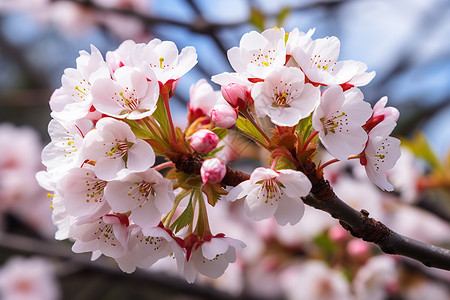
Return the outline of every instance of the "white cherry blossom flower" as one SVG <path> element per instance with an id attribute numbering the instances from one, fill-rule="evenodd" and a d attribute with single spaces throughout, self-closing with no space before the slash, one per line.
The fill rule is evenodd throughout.
<path id="1" fill-rule="evenodd" d="M 124 256 L 127 252 L 128 247 L 129 225 L 128 217 L 123 214 L 109 214 L 92 222 L 75 225 L 72 232 L 73 236 L 76 240 L 72 247 L 72 251 L 76 253 L 81 253 L 94 251 L 98 251 L 107 256 L 114 258 L 118 258 Z"/>
<path id="2" fill-rule="evenodd" d="M 109 182 L 105 189 L 105 195 L 113 211 L 124 213 L 131 211 L 131 218 L 137 225 L 143 228 L 152 228 L 158 225 L 161 220 L 162 214 L 166 214 L 171 210 L 175 196 L 173 190 L 171 181 L 165 178 L 157 171 L 150 168 L 144 172 L 138 173 L 130 173 L 119 181 L 113 181 Z"/>
<path id="3" fill-rule="evenodd" d="M 240 41 L 239 47 L 234 47 L 228 50 L 227 54 L 230 64 L 235 71 L 245 78 L 259 78 L 264 79 L 275 67 L 284 65 L 286 60 L 285 32 L 282 27 L 280 30 L 272 28 L 259 33 L 255 31 L 252 31 L 243 35 Z"/>
<path id="4" fill-rule="evenodd" d="M 363 101 L 363 94 L 359 89 L 353 88 L 347 91 L 343 92 L 341 87 L 337 86 L 333 86 L 324 91 L 319 105 L 315 111 L 312 118 L 312 124 L 315 130 L 319 131 L 319 136 L 320 140 L 326 149 L 334 156 L 340 160 L 346 160 L 349 155 L 360 153 L 364 148 L 367 141 L 367 134 L 362 127 L 372 114 L 372 110 L 369 103 Z"/>
<path id="5" fill-rule="evenodd" d="M 130 53 L 130 58 L 132 66 L 139 66 L 146 63 L 154 72 L 158 81 L 164 84 L 171 80 L 176 81 L 196 65 L 197 61 L 197 56 L 195 48 L 190 46 L 183 48 L 179 54 L 178 51 L 178 47 L 171 41 L 162 41 L 155 38 L 147 44 L 139 43 L 132 47 Z"/>
<path id="6" fill-rule="evenodd" d="M 288 55 L 292 55 L 293 51 L 297 48 L 299 47 L 303 49 L 307 49 L 312 43 L 313 42 L 312 38 L 311 38 L 315 31 L 315 28 L 310 30 L 306 33 L 299 31 L 298 28 L 294 28 L 289 34 L 289 36 L 286 42 L 286 54 Z"/>
<path id="7" fill-rule="evenodd" d="M 289 223 L 293 225 L 299 222 L 303 215 L 304 211 L 304 205 L 301 198 L 308 194 L 312 186 L 308 178 L 301 172 L 287 169 L 276 171 L 260 167 L 255 169 L 251 175 L 250 179 L 241 183 L 230 191 L 226 198 L 227 200 L 232 201 L 245 197 L 244 207 L 248 216 L 255 220 L 262 220 L 274 216 L 279 225 L 285 225 Z"/>
<path id="8" fill-rule="evenodd" d="M 190 99 L 188 104 L 188 108 L 190 116 L 193 120 L 203 116 L 210 115 L 211 111 L 215 105 L 222 96 L 220 91 L 214 91 L 213 87 L 205 79 L 200 79 L 195 85 L 190 86 Z"/>
<path id="9" fill-rule="evenodd" d="M 64 122 L 53 119 L 50 122 L 48 126 L 48 132 L 51 138 L 51 142 L 42 150 L 42 163 L 46 166 L 48 171 L 64 172 L 73 167 L 75 167 L 78 162 L 79 149 L 81 148 L 84 137 L 94 126 L 92 121 L 84 119 Z"/>
<path id="10" fill-rule="evenodd" d="M 333 36 L 314 40 L 308 47 L 297 47 L 294 49 L 292 54 L 295 60 L 306 76 L 311 82 L 322 85 L 338 85 L 350 82 L 354 78 L 355 78 L 353 82 L 355 86 L 359 81 L 364 84 L 368 84 L 367 78 L 372 79 L 375 74 L 364 75 L 367 68 L 365 65 L 359 62 L 351 60 L 337 62 L 340 50 L 340 40 L 336 37 Z"/>
<path id="11" fill-rule="evenodd" d="M 382 122 L 373 128 L 369 133 L 367 145 L 364 151 L 364 156 L 360 160 L 365 167 L 366 173 L 371 181 L 383 190 L 392 191 L 395 189 L 387 179 L 387 171 L 393 168 L 401 154 L 400 145 L 400 140 L 389 136 L 396 124 L 391 122 L 386 124 Z"/>
<path id="12" fill-rule="evenodd" d="M 247 246 L 239 240 L 227 237 L 220 233 L 219 235 L 206 238 L 204 241 L 199 242 L 201 246 L 195 246 L 186 261 L 184 268 L 184 274 L 186 279 L 189 283 L 193 283 L 195 280 L 197 272 L 208 277 L 216 279 L 223 274 L 230 263 L 234 263 L 236 260 L 236 250 L 239 250 Z"/>
<path id="13" fill-rule="evenodd" d="M 139 138 L 138 140 L 128 125 L 123 122 L 110 118 L 101 118 L 96 125 L 96 130 L 91 130 L 85 137 L 82 149 L 82 159 L 87 159 L 95 162 L 95 173 L 98 178 L 105 180 L 112 180 L 117 179 L 126 175 L 128 171 L 140 172 L 144 171 L 153 165 L 155 160 L 155 155 L 150 145 Z"/>
<path id="14" fill-rule="evenodd" d="M 67 68 L 62 78 L 62 87 L 53 94 L 50 101 L 50 106 L 52 110 L 51 116 L 56 119 L 66 121 L 80 119 L 86 116 L 90 111 L 92 104 L 92 100 L 91 87 L 97 79 L 110 77 L 110 72 L 109 68 L 98 49 L 91 45 L 91 55 L 85 51 L 80 51 L 80 55 L 77 59 L 77 68 Z"/>
<path id="15" fill-rule="evenodd" d="M 280 126 L 294 126 L 302 119 L 310 115 L 320 100 L 320 92 L 319 88 L 315 87 L 311 84 L 305 84 L 304 81 L 305 78 L 303 73 L 299 68 L 278 67 L 273 70 L 266 78 L 264 82 L 256 83 L 252 90 L 252 96 L 255 102 L 255 108 L 264 115 L 268 115 L 273 123 Z"/>
<path id="16" fill-rule="evenodd" d="M 155 76 L 152 71 L 148 67 L 141 70 L 126 66 L 117 69 L 114 73 L 114 79 L 106 78 L 97 80 L 92 87 L 92 103 L 96 109 L 105 114 L 116 118 L 139 119 L 149 116 L 155 111 L 159 95 L 159 85 Z"/>
<path id="17" fill-rule="evenodd" d="M 64 177 L 62 177 L 57 187 L 59 192 L 62 197 L 67 213 L 74 217 L 93 218 L 98 218 L 106 214 L 111 210 L 105 198 L 105 187 L 107 186 L 107 182 L 98 178 L 97 177 L 93 169 L 86 165 L 82 168 L 74 168 L 69 170 Z"/>
<path id="18" fill-rule="evenodd" d="M 126 255 L 115 259 L 122 271 L 129 273 L 135 272 L 136 267 L 147 268 L 151 266 L 161 258 L 168 257 L 172 252 L 177 261 L 179 270 L 182 270 L 182 265 L 184 257 L 183 254 L 182 249 L 177 242 L 168 231 L 160 227 L 156 227 L 143 230 L 139 226 L 134 226 L 130 231 L 130 236 L 128 244 L 129 249 Z"/>

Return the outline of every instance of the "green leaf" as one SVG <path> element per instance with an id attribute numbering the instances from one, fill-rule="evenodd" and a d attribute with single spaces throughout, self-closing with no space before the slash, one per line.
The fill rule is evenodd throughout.
<path id="1" fill-rule="evenodd" d="M 311 115 L 307 117 L 300 120 L 296 127 L 296 130 L 301 137 L 303 142 L 307 142 L 306 141 L 313 132 L 314 130 L 312 127 L 312 113 Z"/>
<path id="2" fill-rule="evenodd" d="M 170 227 L 171 230 L 175 233 L 176 233 L 183 228 L 191 223 L 192 223 L 194 215 L 194 211 L 192 202 L 194 194 L 194 190 L 192 190 L 188 206 L 185 209 L 181 215 L 174 221 Z"/>
<path id="3" fill-rule="evenodd" d="M 211 130 L 211 131 L 215 133 L 218 136 L 219 140 L 220 141 L 228 135 L 228 129 L 220 128 L 221 127 L 216 127 Z"/>
<path id="4" fill-rule="evenodd" d="M 296 166 L 288 159 L 282 156 L 278 159 L 275 169 L 278 170 L 289 169 L 296 170 Z"/>
<path id="5" fill-rule="evenodd" d="M 278 14 L 276 18 L 277 24 L 277 26 L 282 27 L 283 24 L 286 19 L 291 12 L 292 11 L 290 7 L 284 7 Z"/>
<path id="6" fill-rule="evenodd" d="M 257 8 L 252 6 L 250 11 L 249 22 L 252 25 L 257 29 L 262 32 L 265 28 L 266 17 L 263 13 L 262 11 Z"/>
<path id="7" fill-rule="evenodd" d="M 160 96 L 157 103 L 157 107 L 155 111 L 152 115 L 158 122 L 162 129 L 164 133 L 169 137 L 170 131 L 169 123 L 168 119 L 164 105 L 164 103 L 161 97 Z"/>
<path id="8" fill-rule="evenodd" d="M 242 131 L 246 136 L 261 144 L 262 145 L 266 145 L 267 143 L 264 137 L 254 126 L 250 121 L 246 119 L 239 116 L 237 121 L 236 123 L 236 127 Z"/>
<path id="9" fill-rule="evenodd" d="M 411 140 L 405 139 L 401 139 L 402 145 L 406 147 L 417 157 L 423 159 L 427 163 L 435 170 L 439 170 L 443 171 L 440 160 L 430 146 L 425 136 L 422 132 L 417 132 Z"/>

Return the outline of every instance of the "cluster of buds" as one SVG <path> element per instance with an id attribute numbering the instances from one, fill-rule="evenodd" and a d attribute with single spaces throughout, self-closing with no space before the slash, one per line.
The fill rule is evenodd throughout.
<path id="1" fill-rule="evenodd" d="M 307 196 L 313 186 L 301 167 L 315 159 L 319 142 L 337 159 L 318 165 L 318 171 L 335 161 L 358 158 L 364 166 L 370 179 L 382 189 L 393 190 L 385 175 L 399 157 L 398 140 L 389 136 L 396 124 L 398 113 L 394 108 L 385 108 L 387 99 L 383 97 L 373 110 L 363 99 L 363 93 L 356 87 L 368 84 L 375 74 L 366 72 L 366 64 L 353 61 L 338 61 L 339 41 L 336 37 L 312 40 L 313 31 L 304 33 L 294 30 L 288 34 L 282 29 L 268 29 L 262 33 L 250 32 L 241 37 L 240 47 L 229 49 L 228 58 L 236 73 L 221 73 L 211 79 L 222 86 L 221 91 L 216 91 L 203 79 L 191 88 L 187 127 L 183 130 L 174 126 L 169 103 L 180 78 L 198 62 L 194 47 L 185 47 L 180 53 L 173 42 L 155 39 L 144 45 L 125 40 L 115 51 L 108 52 L 105 59 L 93 45 L 90 53 L 81 50 L 76 68 L 66 69 L 60 88 L 55 91 L 50 100 L 53 120 L 49 124 L 50 143 L 43 149 L 42 160 L 48 171 L 38 173 L 37 177 L 41 185 L 52 192 L 53 221 L 58 227 L 56 239 L 74 239 L 73 252 L 92 252 L 94 258 L 103 254 L 116 260 L 122 271 L 132 272 L 138 267 L 148 267 L 160 259 L 172 256 L 188 282 L 194 282 L 197 273 L 214 278 L 221 277 L 229 263 L 236 261 L 236 251 L 246 246 L 243 242 L 211 231 L 207 212 L 220 200 L 233 201 L 245 197 L 244 207 L 248 216 L 257 221 L 274 217 L 279 225 L 296 224 L 302 218 L 304 211 L 302 197 Z M 227 144 L 223 142 L 230 129 L 240 132 L 270 153 L 270 168 L 258 167 L 248 178 L 229 191 L 223 180 L 229 171 L 218 155 Z M 189 158 L 203 164 L 198 169 L 186 163 Z M 269 119 L 274 126 L 263 128 L 261 118 Z M 164 157 L 167 161 L 155 166 L 156 156 Z"/>

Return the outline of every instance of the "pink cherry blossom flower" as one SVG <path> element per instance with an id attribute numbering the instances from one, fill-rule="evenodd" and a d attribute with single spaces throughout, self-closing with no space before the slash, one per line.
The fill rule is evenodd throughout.
<path id="1" fill-rule="evenodd" d="M 319 102 L 320 98 L 320 90 L 311 84 L 305 84 L 304 81 L 305 78 L 303 73 L 299 68 L 278 67 L 273 70 L 266 78 L 264 82 L 256 83 L 252 90 L 252 96 L 255 102 L 255 106 L 260 113 L 268 116 L 274 124 L 281 126 L 296 126 L 300 120 L 310 115 Z"/>
<path id="2" fill-rule="evenodd" d="M 128 231 L 129 221 L 125 214 L 109 214 L 92 222 L 75 225 L 72 232 L 73 236 L 76 240 L 72 247 L 72 251 L 76 253 L 81 253 L 93 251 L 98 251 L 107 256 L 114 258 L 118 258 L 123 256 L 127 253 L 129 230 Z"/>
<path id="3" fill-rule="evenodd" d="M 80 55 L 77 59 L 77 69 L 71 68 L 66 69 L 62 79 L 62 87 L 55 92 L 50 101 L 50 106 L 52 110 L 51 114 L 53 118 L 64 121 L 80 119 L 86 116 L 91 109 L 92 103 L 91 87 L 97 79 L 110 77 L 110 71 L 107 65 L 98 49 L 91 45 L 91 55 L 84 51 L 80 51 Z"/>
<path id="4" fill-rule="evenodd" d="M 382 122 L 373 128 L 369 133 L 368 141 L 362 157 L 359 161 L 364 165 L 367 175 L 371 181 L 383 190 L 392 191 L 395 189 L 387 179 L 387 171 L 393 168 L 401 154 L 400 147 L 400 140 L 389 136 L 396 124 L 391 122 Z"/>
<path id="5" fill-rule="evenodd" d="M 111 68 L 112 72 L 114 72 L 118 69 L 124 66 L 129 66 L 134 67 L 134 65 L 131 60 L 130 55 L 132 49 L 136 46 L 136 42 L 132 40 L 125 40 L 125 41 L 121 43 L 117 49 L 113 51 L 108 51 L 105 56 L 106 57 L 106 61 L 110 68 Z"/>
<path id="6" fill-rule="evenodd" d="M 64 172 L 73 167 L 75 167 L 78 162 L 79 149 L 81 148 L 84 137 L 94 126 L 92 121 L 84 119 L 73 121 L 67 121 L 65 122 L 52 119 L 48 126 L 48 132 L 52 140 L 42 151 L 42 163 L 46 166 L 48 171 Z"/>
<path id="7" fill-rule="evenodd" d="M 274 216 L 278 224 L 283 226 L 289 223 L 293 225 L 299 222 L 303 215 L 304 211 L 304 205 L 300 198 L 308 194 L 312 186 L 308 178 L 301 172 L 287 169 L 274 171 L 274 170 L 260 167 L 255 169 L 252 173 L 250 179 L 241 183 L 230 191 L 226 198 L 227 200 L 232 201 L 245 197 L 244 207 L 248 216 L 255 220 L 262 220 Z"/>
<path id="8" fill-rule="evenodd" d="M 105 196 L 113 211 L 121 213 L 125 213 L 131 211 L 131 217 L 135 224 L 143 228 L 152 228 L 158 225 L 161 220 L 162 215 L 167 213 L 171 210 L 175 196 L 173 190 L 171 181 L 165 178 L 158 172 L 150 168 L 144 172 L 138 173 L 131 173 L 120 180 L 109 182 L 105 189 Z"/>
<path id="9" fill-rule="evenodd" d="M 218 136 L 213 132 L 209 130 L 205 129 L 201 129 L 196 132 L 192 134 L 190 144 L 192 148 L 196 151 L 200 153 L 207 153 L 213 150 L 217 147 L 219 140 Z"/>
<path id="10" fill-rule="evenodd" d="M 126 123 L 110 118 L 101 118 L 96 125 L 96 130 L 91 130 L 85 137 L 82 149 L 82 158 L 95 161 L 95 173 L 98 178 L 105 180 L 111 180 L 126 176 L 127 171 L 141 172 L 144 171 L 153 165 L 155 160 L 155 155 L 150 145 L 144 141 L 137 138 Z"/>
<path id="11" fill-rule="evenodd" d="M 206 239 L 197 243 L 201 244 L 193 247 L 192 252 L 189 257 L 187 257 L 184 267 L 184 274 L 186 279 L 189 283 L 193 283 L 195 280 L 197 272 L 205 276 L 212 278 L 218 278 L 223 274 L 230 263 L 234 263 L 236 260 L 236 250 L 239 250 L 247 246 L 239 240 L 224 236 L 222 233 L 218 235 L 205 238 Z"/>
<path id="12" fill-rule="evenodd" d="M 190 100 L 188 104 L 189 116 L 192 121 L 196 119 L 210 114 L 212 109 L 218 100 L 221 96 L 219 91 L 214 91 L 212 86 L 205 79 L 201 79 L 195 84 L 190 87 Z"/>
<path id="13" fill-rule="evenodd" d="M 365 131 L 369 131 L 376 126 L 382 122 L 385 123 L 396 123 L 399 117 L 399 112 L 396 108 L 392 107 L 385 107 L 387 103 L 388 99 L 386 96 L 380 99 L 373 107 L 373 113 L 371 117 L 364 126 Z"/>
<path id="14" fill-rule="evenodd" d="M 319 131 L 319 136 L 320 140 L 326 149 L 334 156 L 340 160 L 346 160 L 349 155 L 360 153 L 364 148 L 367 141 L 367 134 L 362 127 L 372 114 L 372 110 L 369 103 L 363 101 L 363 94 L 359 89 L 355 88 L 343 92 L 341 87 L 337 86 L 333 86 L 324 91 L 319 105 L 315 111 L 312 118 L 312 124 L 315 130 Z"/>
<path id="15" fill-rule="evenodd" d="M 358 62 L 349 60 L 337 62 L 340 50 L 340 42 L 338 38 L 333 36 L 314 40 L 312 43 L 307 43 L 305 48 L 301 47 L 297 47 L 294 49 L 292 54 L 295 60 L 306 76 L 311 82 L 323 85 L 337 85 L 346 83 L 351 81 L 354 77 L 358 77 L 353 82 L 355 87 L 358 82 L 357 79 L 361 77 L 367 67 Z M 375 74 L 374 73 L 367 75 L 371 80 Z M 362 80 L 362 81 L 365 85 L 369 82 L 366 80 Z"/>
<path id="16" fill-rule="evenodd" d="M 221 182 L 224 177 L 226 173 L 226 165 L 218 158 L 211 158 L 205 160 L 202 165 L 200 172 L 202 179 L 203 183 L 205 184 L 208 182 L 212 183 L 216 183 Z"/>
<path id="17" fill-rule="evenodd" d="M 284 66 L 286 59 L 285 32 L 283 28 L 279 29 L 270 28 L 260 33 L 252 31 L 243 35 L 240 41 L 239 47 L 234 47 L 227 51 L 227 55 L 231 65 L 236 72 L 248 78 L 259 78 L 264 79 L 277 66 Z"/>
<path id="18" fill-rule="evenodd" d="M 286 42 L 286 54 L 288 55 L 292 55 L 293 51 L 297 48 L 299 47 L 303 49 L 307 49 L 312 43 L 313 42 L 312 38 L 311 38 L 315 31 L 315 29 L 310 29 L 307 33 L 301 32 L 297 29 L 299 28 L 294 28 L 289 34 L 289 36 Z"/>
<path id="19" fill-rule="evenodd" d="M 57 187 L 59 192 L 62 197 L 67 213 L 74 217 L 97 218 L 107 214 L 111 209 L 105 199 L 105 187 L 107 186 L 107 182 L 96 177 L 93 169 L 88 166 L 90 165 L 86 165 L 82 168 L 74 168 L 69 170 L 64 177 L 62 177 Z"/>
<path id="20" fill-rule="evenodd" d="M 115 259 L 122 271 L 129 273 L 135 272 L 136 267 L 147 268 L 151 266 L 160 259 L 168 257 L 172 252 L 177 261 L 179 271 L 182 271 L 184 260 L 182 249 L 174 238 L 166 229 L 159 227 L 149 228 L 143 231 L 139 226 L 134 226 L 131 230 L 128 245 L 128 251 L 126 255 Z M 130 225 L 131 228 L 134 225 Z"/>
<path id="21" fill-rule="evenodd" d="M 139 119 L 149 116 L 155 111 L 159 95 L 159 86 L 155 76 L 149 68 L 145 68 L 141 71 L 127 66 L 123 66 L 114 72 L 114 79 L 106 78 L 97 80 L 92 87 L 92 103 L 96 109 L 105 114 L 116 118 Z"/>
<path id="22" fill-rule="evenodd" d="M 6 262 L 0 270 L 0 296 L 2 300 L 56 300 L 60 299 L 61 293 L 55 274 L 55 270 L 51 262 L 39 257 L 30 258 L 14 257 Z"/>

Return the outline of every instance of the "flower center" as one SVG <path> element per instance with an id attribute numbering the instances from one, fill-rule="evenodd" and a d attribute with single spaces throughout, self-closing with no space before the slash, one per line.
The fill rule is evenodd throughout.
<path id="1" fill-rule="evenodd" d="M 340 114 L 338 114 L 339 112 L 338 110 L 336 113 L 337 114 L 339 115 L 332 115 L 330 118 L 326 119 L 323 116 L 320 120 L 323 126 L 324 130 L 324 134 L 326 135 L 330 132 L 334 134 L 337 132 L 342 132 L 344 126 L 348 125 L 348 120 L 347 116 L 345 112 L 343 112 Z M 346 131 L 348 132 L 348 128 Z"/>
<path id="2" fill-rule="evenodd" d="M 95 202 L 102 202 L 104 188 L 106 187 L 107 182 L 102 180 L 92 181 L 86 180 L 85 182 L 87 189 L 86 197 L 86 201 L 87 203 L 91 201 L 92 200 Z"/>
<path id="3" fill-rule="evenodd" d="M 333 67 L 336 65 L 336 62 L 334 62 L 330 59 L 322 59 L 320 55 L 313 55 L 315 56 L 310 58 L 311 62 L 310 69 L 321 69 L 325 71 L 334 71 Z"/>
<path id="4" fill-rule="evenodd" d="M 281 190 L 281 183 L 279 183 L 272 179 L 267 179 L 269 180 L 264 180 L 256 183 L 261 183 L 261 186 L 257 198 L 263 198 L 264 202 L 268 204 L 273 205 L 273 203 L 278 201 L 283 193 Z"/>
<path id="5" fill-rule="evenodd" d="M 250 62 L 250 63 L 255 64 L 259 67 L 263 66 L 264 67 L 268 67 L 272 64 L 275 59 L 275 49 L 267 50 L 267 52 L 264 51 L 260 48 L 252 54 L 252 58 Z"/>

